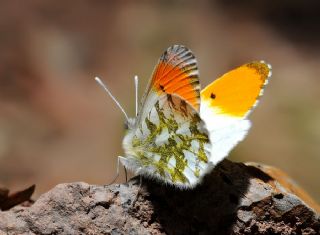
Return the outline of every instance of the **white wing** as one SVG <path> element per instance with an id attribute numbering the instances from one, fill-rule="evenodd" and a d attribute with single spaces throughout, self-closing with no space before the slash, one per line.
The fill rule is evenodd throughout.
<path id="1" fill-rule="evenodd" d="M 246 119 L 241 118 L 237 118 L 219 114 L 204 102 L 201 103 L 200 114 L 201 119 L 206 123 L 206 126 L 209 133 L 209 139 L 212 144 L 210 161 L 215 165 L 228 155 L 231 150 L 241 141 L 244 139 L 249 130 L 251 126 L 250 121 Z"/>

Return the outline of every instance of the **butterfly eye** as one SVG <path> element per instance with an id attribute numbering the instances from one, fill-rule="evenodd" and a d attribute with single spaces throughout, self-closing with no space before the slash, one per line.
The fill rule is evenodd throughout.
<path id="1" fill-rule="evenodd" d="M 124 123 L 124 129 L 127 130 L 129 129 L 129 125 L 127 121 L 125 122 Z"/>

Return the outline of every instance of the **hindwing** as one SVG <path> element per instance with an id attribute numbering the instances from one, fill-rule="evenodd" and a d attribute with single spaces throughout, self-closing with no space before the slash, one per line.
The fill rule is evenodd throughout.
<path id="1" fill-rule="evenodd" d="M 134 170 L 139 174 L 147 175 L 181 187 L 191 187 L 198 183 L 205 173 L 212 167 L 208 160 L 210 156 L 210 152 L 211 146 L 205 126 L 198 113 L 188 102 L 176 95 L 164 94 L 159 95 L 154 92 L 152 96 L 156 96 L 155 103 L 151 106 L 147 115 L 143 116 L 135 129 L 129 130 L 123 142 L 126 153 L 126 159 L 121 159 L 125 166 Z"/>

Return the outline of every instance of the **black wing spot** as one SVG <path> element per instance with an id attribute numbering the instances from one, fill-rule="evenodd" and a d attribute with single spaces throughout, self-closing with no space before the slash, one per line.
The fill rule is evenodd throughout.
<path id="1" fill-rule="evenodd" d="M 217 98 L 215 97 L 217 96 L 213 93 L 211 93 L 210 97 L 213 99 Z"/>
<path id="2" fill-rule="evenodd" d="M 165 91 L 164 86 L 160 84 L 160 89 L 164 92 Z"/>

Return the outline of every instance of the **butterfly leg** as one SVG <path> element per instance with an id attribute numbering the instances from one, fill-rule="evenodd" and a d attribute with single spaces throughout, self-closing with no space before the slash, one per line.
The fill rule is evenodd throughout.
<path id="1" fill-rule="evenodd" d="M 119 176 L 119 170 L 120 162 L 120 158 L 121 158 L 123 157 L 119 156 L 118 155 L 117 162 L 116 174 L 113 180 L 108 184 L 106 185 L 108 186 L 112 184 L 116 181 Z"/>
<path id="2" fill-rule="evenodd" d="M 127 183 L 128 181 L 127 174 L 127 170 L 124 165 L 125 178 L 125 182 Z"/>

